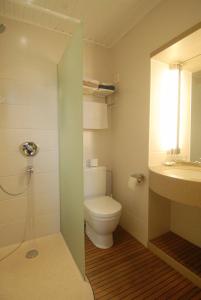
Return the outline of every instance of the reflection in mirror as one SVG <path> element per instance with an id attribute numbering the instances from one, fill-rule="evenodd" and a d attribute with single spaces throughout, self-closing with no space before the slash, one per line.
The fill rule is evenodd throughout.
<path id="1" fill-rule="evenodd" d="M 189 147 L 190 151 L 190 160 L 194 162 L 196 161 L 200 161 L 201 159 L 201 141 L 200 137 L 201 125 L 201 53 L 197 52 L 197 55 L 193 57 L 188 59 L 184 64 L 183 62 L 183 69 L 190 73 L 191 75 L 191 97 L 190 95 L 191 104 L 190 125 L 189 123 L 190 131 L 190 143 Z M 199 41 L 201 41 L 201 32 L 200 31 L 199 40 L 197 35 L 198 42 Z M 201 52 L 201 45 L 199 51 Z"/>
<path id="2" fill-rule="evenodd" d="M 201 124 L 201 28 L 156 54 L 151 58 L 151 84 L 150 107 L 150 150 L 149 160 L 150 166 L 159 162 L 190 161 L 201 161 L 201 140 L 200 136 Z M 179 66 L 180 76 L 173 76 L 172 66 Z"/>
<path id="3" fill-rule="evenodd" d="M 196 161 L 200 160 L 201 156 L 201 70 L 192 74 L 192 88 L 191 109 L 191 140 L 190 149 L 191 149 L 190 153 L 190 157 L 191 161 Z"/>

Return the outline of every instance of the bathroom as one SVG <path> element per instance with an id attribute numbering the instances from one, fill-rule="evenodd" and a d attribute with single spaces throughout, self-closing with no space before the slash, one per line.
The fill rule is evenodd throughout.
<path id="1" fill-rule="evenodd" d="M 29 166 L 33 166 L 30 183 L 24 194 L 13 197 L 0 192 L 0 259 L 11 253 L 8 257 L 0 262 L 0 299 L 62 299 L 122 299 L 137 299 L 144 293 L 144 299 L 156 299 L 165 294 L 165 285 L 170 299 L 176 299 L 175 294 L 180 293 L 183 285 L 183 299 L 190 299 L 190 294 L 200 299 L 200 281 L 189 277 L 173 266 L 155 251 L 156 257 L 149 249 L 151 240 L 169 230 L 169 214 L 161 215 L 161 211 L 170 211 L 169 203 L 152 197 L 154 193 L 149 189 L 150 143 L 150 122 L 151 118 L 150 93 L 151 54 L 156 55 L 156 49 L 163 50 L 184 37 L 183 33 L 189 34 L 199 29 L 200 18 L 201 4 L 199 0 L 161 0 L 143 1 L 139 0 L 119 1 L 115 8 L 111 5 L 106 13 L 104 1 L 33 1 L 3 0 L 0 3 L 0 24 L 6 24 L 0 35 L 0 169 L 1 185 L 12 193 L 22 192 L 26 185 L 26 177 L 23 172 Z M 107 249 L 97 248 L 84 234 L 84 170 L 89 163 L 106 168 L 107 181 L 106 194 L 121 204 L 121 214 L 120 225 L 114 233 L 114 245 Z M 174 232 L 199 247 L 200 230 L 199 215 L 200 208 L 183 205 L 183 209 L 175 202 L 171 208 L 171 219 L 174 223 Z M 106 128 L 83 128 L 82 119 L 82 103 L 93 102 L 102 104 L 107 109 Z M 115 91 L 110 97 L 100 97 L 89 95 L 82 90 L 82 81 L 88 79 L 115 86 Z M 35 157 L 26 158 L 19 152 L 19 146 L 26 141 L 35 142 L 39 149 Z M 70 123 L 66 122 L 62 107 L 63 92 L 70 99 L 77 99 L 69 105 Z M 157 164 L 163 160 L 163 155 L 159 149 L 153 149 L 153 157 Z M 148 272 L 158 283 L 156 273 L 161 274 L 160 288 L 153 284 L 153 279 L 148 276 Z M 31 250 L 37 250 L 36 257 L 27 260 L 26 255 Z M 62 84 L 65 76 L 68 78 L 67 90 Z M 144 175 L 138 184 L 133 176 Z M 74 201 L 66 202 L 61 199 L 71 196 Z M 131 183 L 135 188 L 128 189 L 128 182 L 131 175 Z M 66 73 L 62 59 L 67 61 L 68 69 Z M 66 153 L 62 147 L 70 147 L 71 153 Z M 161 232 L 152 235 L 151 227 Z M 139 271 L 142 275 L 141 281 L 135 277 Z M 190 211 L 191 219 L 186 220 L 186 215 Z M 177 222 L 178 214 L 182 222 Z M 18 249 L 14 249 L 24 240 Z M 166 218 L 167 222 L 161 222 Z M 192 226 L 188 227 L 188 221 Z"/>

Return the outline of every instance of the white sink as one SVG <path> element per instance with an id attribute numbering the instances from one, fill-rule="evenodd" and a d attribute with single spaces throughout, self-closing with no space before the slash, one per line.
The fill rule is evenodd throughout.
<path id="1" fill-rule="evenodd" d="M 201 181 L 201 170 L 197 169 L 197 170 L 188 169 L 180 168 L 174 168 L 170 167 L 170 169 L 166 169 L 162 171 L 163 174 L 169 176 L 180 179 L 194 181 Z"/>
<path id="2" fill-rule="evenodd" d="M 201 168 L 199 167 L 179 165 L 180 166 L 165 166 L 161 165 L 159 166 L 155 166 L 150 168 L 149 173 L 150 177 L 149 178 L 149 186 L 151 190 L 160 195 L 170 200 L 188 205 L 195 206 L 201 208 Z"/>

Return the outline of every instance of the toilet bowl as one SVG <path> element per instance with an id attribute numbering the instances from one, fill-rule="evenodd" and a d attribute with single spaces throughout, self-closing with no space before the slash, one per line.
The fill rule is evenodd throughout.
<path id="1" fill-rule="evenodd" d="M 121 213 L 122 208 L 120 203 L 113 199 L 112 197 L 106 196 L 106 167 L 98 167 L 85 168 L 84 179 L 84 187 L 85 195 L 84 206 L 84 210 L 86 226 L 86 233 L 89 238 L 96 247 L 105 249 L 111 247 L 113 244 L 113 233 L 118 225 L 120 219 Z"/>
<path id="2" fill-rule="evenodd" d="M 86 225 L 86 234 L 96 247 L 105 249 L 111 247 L 113 244 L 113 233 L 117 226 L 121 215 L 121 204 L 116 201 L 112 198 L 108 196 L 102 196 L 100 197 L 91 198 L 85 200 L 84 205 Z"/>

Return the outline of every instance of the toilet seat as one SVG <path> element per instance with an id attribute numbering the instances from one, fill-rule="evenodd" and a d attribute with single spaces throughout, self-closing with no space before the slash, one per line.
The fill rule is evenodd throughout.
<path id="1" fill-rule="evenodd" d="M 97 197 L 91 198 L 85 200 L 84 203 L 85 208 L 94 216 L 100 218 L 110 218 L 115 216 L 121 213 L 121 204 L 115 200 L 111 197 L 107 196 L 101 196 Z"/>

